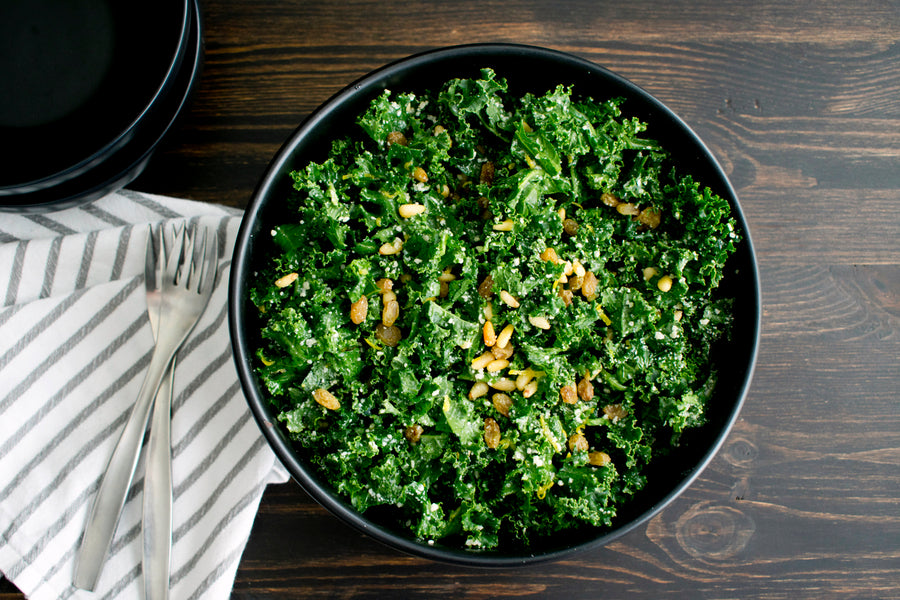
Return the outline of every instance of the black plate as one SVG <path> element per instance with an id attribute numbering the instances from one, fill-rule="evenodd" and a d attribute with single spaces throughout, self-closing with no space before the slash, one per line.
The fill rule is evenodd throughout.
<path id="1" fill-rule="evenodd" d="M 126 184 L 139 173 L 148 150 L 152 150 L 181 109 L 193 85 L 201 56 L 200 22 L 196 0 L 123 3 L 98 0 L 40 1 L 34 6 L 49 4 L 58 11 L 51 20 L 31 24 L 38 32 L 28 35 L 18 32 L 32 47 L 52 33 L 65 37 L 65 28 L 60 22 L 68 9 L 74 21 L 104 40 L 83 51 L 88 58 L 69 57 L 67 68 L 80 68 L 81 77 L 92 80 L 94 88 L 80 92 L 88 97 L 81 102 L 65 101 L 39 77 L 25 86 L 30 95 L 47 96 L 33 111 L 26 110 L 24 97 L 0 99 L 0 139 L 6 155 L 14 157 L 0 168 L 0 210 L 23 211 L 54 210 L 98 197 Z M 11 61 L 5 47 L 0 70 L 21 79 L 28 79 L 28 67 L 42 66 L 49 72 L 58 72 L 51 55 L 61 51 L 58 46 L 24 62 L 16 55 Z M 64 46 L 84 45 L 87 33 L 80 38 L 71 33 Z M 32 0 L 15 0 L 1 10 L 7 14 L 16 7 Z M 21 25 L 36 15 L 20 9 L 23 14 L 14 15 Z M 107 45 L 115 53 L 110 63 L 102 57 Z M 69 90 L 71 82 L 60 87 Z"/>
<path id="2" fill-rule="evenodd" d="M 234 251 L 229 294 L 229 318 L 236 365 L 246 398 L 267 440 L 292 475 L 313 498 L 350 525 L 399 550 L 435 560 L 472 566 L 506 567 L 562 558 L 574 552 L 604 545 L 649 520 L 689 486 L 714 456 L 737 418 L 753 372 L 759 339 L 760 295 L 755 254 L 737 197 L 720 165 L 695 133 L 668 108 L 634 84 L 589 61 L 557 51 L 520 45 L 492 44 L 455 47 L 424 53 L 387 66 L 351 84 L 316 110 L 285 143 L 264 175 L 245 214 Z M 258 347 L 260 326 L 255 316 L 257 312 L 247 296 L 248 285 L 259 256 L 263 256 L 271 242 L 270 230 L 283 219 L 283 205 L 291 192 L 290 170 L 326 156 L 331 140 L 352 132 L 356 117 L 385 87 L 396 92 L 432 90 L 453 77 L 477 77 L 481 67 L 493 67 L 499 76 L 507 79 L 512 93 L 542 93 L 561 83 L 573 85 L 575 94 L 602 100 L 611 97 L 625 97 L 624 112 L 648 122 L 648 134 L 673 151 L 682 172 L 689 173 L 730 202 L 744 239 L 728 263 L 721 292 L 735 298 L 736 321 L 732 339 L 718 356 L 719 382 L 709 405 L 708 424 L 683 436 L 679 451 L 650 464 L 647 486 L 619 511 L 612 528 L 586 527 L 540 541 L 527 552 L 469 551 L 421 543 L 389 522 L 363 516 L 334 494 L 331 488 L 308 468 L 279 424 L 253 368 L 254 350 Z"/>

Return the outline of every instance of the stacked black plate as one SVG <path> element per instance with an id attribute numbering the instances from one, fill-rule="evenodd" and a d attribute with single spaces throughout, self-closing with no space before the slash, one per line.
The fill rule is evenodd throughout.
<path id="1" fill-rule="evenodd" d="M 202 58 L 201 20 L 196 0 L 5 0 L 0 3 L 0 211 L 35 212 L 54 210 L 93 200 L 124 186 L 140 174 L 151 155 L 182 110 L 196 83 Z"/>

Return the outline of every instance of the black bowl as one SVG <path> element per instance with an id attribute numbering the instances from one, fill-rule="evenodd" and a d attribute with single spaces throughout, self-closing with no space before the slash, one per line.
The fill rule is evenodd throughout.
<path id="1" fill-rule="evenodd" d="M 717 161 L 693 131 L 670 110 L 636 85 L 586 60 L 552 50 L 519 45 L 489 44 L 460 46 L 426 52 L 386 66 L 349 85 L 310 115 L 278 152 L 261 181 L 246 212 L 234 249 L 229 296 L 230 326 L 237 369 L 248 403 L 269 444 L 299 484 L 317 501 L 350 525 L 397 549 L 434 560 L 465 565 L 494 567 L 520 565 L 561 558 L 576 551 L 599 547 L 648 521 L 689 486 L 715 455 L 735 421 L 749 385 L 757 353 L 760 318 L 760 295 L 755 257 L 747 227 L 733 189 Z M 612 528 L 584 528 L 542 541 L 526 552 L 470 551 L 420 543 L 388 522 L 361 515 L 332 492 L 298 456 L 285 432 L 281 429 L 251 365 L 261 330 L 246 291 L 258 258 L 266 251 L 272 226 L 279 223 L 285 201 L 292 189 L 288 172 L 312 160 L 323 160 L 332 140 L 351 133 L 357 115 L 386 88 L 396 92 L 435 89 L 451 77 L 477 77 L 481 67 L 490 67 L 507 80 L 512 93 L 542 93 L 561 83 L 574 85 L 575 94 L 601 100 L 611 97 L 625 97 L 623 111 L 649 123 L 648 135 L 657 139 L 677 157 L 678 166 L 730 202 L 744 239 L 730 260 L 722 284 L 723 293 L 735 298 L 735 327 L 726 352 L 718 362 L 719 382 L 709 406 L 708 424 L 683 436 L 678 451 L 651 464 L 647 475 L 648 485 L 620 510 Z"/>
<path id="2" fill-rule="evenodd" d="M 68 3 L 51 0 L 13 0 L 0 8 L 0 75 L 10 89 L 0 100 L 0 138 L 6 158 L 0 169 L 0 210 L 23 212 L 55 210 L 98 197 L 130 182 L 143 169 L 146 159 L 178 114 L 192 89 L 200 57 L 200 23 L 196 0 L 162 0 L 158 2 L 114 2 L 110 0 L 76 0 Z"/>

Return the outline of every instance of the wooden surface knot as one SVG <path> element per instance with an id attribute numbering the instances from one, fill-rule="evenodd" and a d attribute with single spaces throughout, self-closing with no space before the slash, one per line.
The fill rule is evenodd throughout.
<path id="1" fill-rule="evenodd" d="M 756 531 L 755 523 L 749 516 L 732 506 L 717 504 L 710 502 L 700 502 L 691 506 L 675 523 L 675 532 L 678 543 L 685 551 L 695 558 L 718 561 L 726 560 L 735 556 L 745 548 Z"/>
<path id="2" fill-rule="evenodd" d="M 759 454 L 757 446 L 749 439 L 740 435 L 733 435 L 727 442 L 720 454 L 721 458 L 730 465 L 742 469 L 747 469 L 754 465 Z"/>

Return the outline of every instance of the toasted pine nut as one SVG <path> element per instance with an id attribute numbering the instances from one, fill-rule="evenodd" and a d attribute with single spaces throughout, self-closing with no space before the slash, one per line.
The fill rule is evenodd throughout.
<path id="1" fill-rule="evenodd" d="M 522 393 L 525 398 L 528 398 L 535 394 L 537 391 L 539 383 L 537 379 L 533 379 L 523 388 Z"/>
<path id="2" fill-rule="evenodd" d="M 484 382 L 479 381 L 474 384 L 471 388 L 468 394 L 468 398 L 472 400 L 485 396 L 488 393 L 489 389 L 488 385 Z"/>
<path id="3" fill-rule="evenodd" d="M 551 328 L 551 324 L 547 318 L 543 316 L 529 316 L 528 319 L 531 324 L 539 329 L 548 330 Z"/>
<path id="4" fill-rule="evenodd" d="M 488 364 L 495 360 L 493 354 L 489 351 L 477 357 L 471 362 L 471 368 L 476 370 L 480 370 L 485 368 Z"/>
<path id="5" fill-rule="evenodd" d="M 655 267 L 645 267 L 642 272 L 644 280 L 648 281 L 659 272 Z"/>
<path id="6" fill-rule="evenodd" d="M 486 320 L 483 327 L 483 339 L 486 346 L 491 347 L 495 345 L 497 340 L 497 336 L 494 329 L 492 322 L 490 320 Z"/>
<path id="7" fill-rule="evenodd" d="M 507 346 L 514 331 L 514 326 L 511 324 L 507 324 L 500 333 L 497 337 L 495 345 L 501 348 L 503 348 Z"/>
<path id="8" fill-rule="evenodd" d="M 413 171 L 413 178 L 422 183 L 428 182 L 428 176 L 426 171 L 421 167 L 415 167 Z"/>
<path id="9" fill-rule="evenodd" d="M 524 390 L 528 383 L 530 383 L 537 373 L 529 367 L 519 373 L 515 382 L 516 384 L 516 388 L 521 391 Z"/>
<path id="10" fill-rule="evenodd" d="M 447 282 L 453 281 L 456 279 L 456 275 L 455 275 L 450 271 L 450 267 L 447 267 L 438 277 L 438 281 Z"/>
<path id="11" fill-rule="evenodd" d="M 490 387 L 497 390 L 506 392 L 511 391 L 517 389 L 516 382 L 515 380 L 508 378 L 504 377 L 496 380 L 496 381 L 489 383 Z"/>
<path id="12" fill-rule="evenodd" d="M 486 320 L 492 320 L 494 315 L 492 302 L 488 301 L 485 305 L 483 309 L 483 314 Z"/>
<path id="13" fill-rule="evenodd" d="M 521 305 L 518 300 L 508 292 L 505 290 L 501 290 L 500 295 L 501 300 L 506 304 L 512 308 L 517 308 Z"/>
<path id="14" fill-rule="evenodd" d="M 399 206 L 398 211 L 399 215 L 403 218 L 410 218 L 414 216 L 425 212 L 426 208 L 425 206 L 419 203 L 411 203 L 407 204 L 403 204 Z"/>
<path id="15" fill-rule="evenodd" d="M 283 288 L 288 286 L 298 279 L 299 275 L 295 271 L 282 277 L 276 280 L 275 283 L 276 287 Z"/>
<path id="16" fill-rule="evenodd" d="M 499 223 L 493 225 L 492 229 L 496 231 L 513 231 L 514 223 L 511 219 L 507 219 Z"/>
<path id="17" fill-rule="evenodd" d="M 509 366 L 509 361 L 505 359 L 496 359 L 489 362 L 486 366 L 486 370 L 492 373 L 501 371 Z"/>

